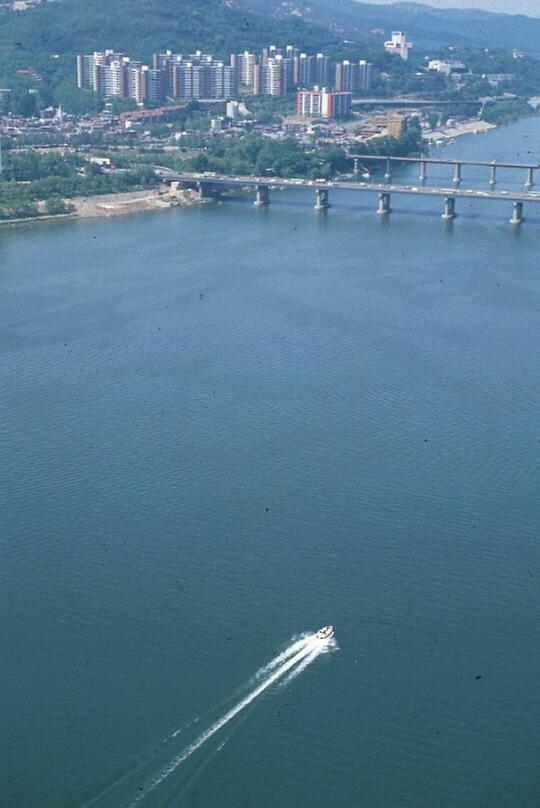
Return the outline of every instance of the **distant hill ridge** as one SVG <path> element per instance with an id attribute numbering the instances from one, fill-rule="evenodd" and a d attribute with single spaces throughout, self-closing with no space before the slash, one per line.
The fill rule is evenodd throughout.
<path id="1" fill-rule="evenodd" d="M 344 39 L 369 47 L 373 56 L 379 52 L 385 36 L 393 29 L 404 29 L 419 49 L 434 50 L 450 45 L 463 45 L 519 48 L 532 53 L 540 53 L 540 19 L 489 13 L 480 11 L 440 10 L 414 3 L 405 3 L 389 6 L 358 3 L 352 0 L 190 0 L 57 0 L 24 12 L 15 12 L 0 8 L 0 87 L 10 87 L 17 69 L 31 67 L 45 78 L 42 86 L 51 89 L 73 85 L 75 54 L 111 47 L 129 53 L 132 57 L 148 61 L 154 51 L 170 48 L 187 52 L 201 48 L 223 57 L 246 48 L 257 49 L 271 42 L 296 45 L 311 52 L 326 49 L 331 54 L 341 53 Z M 59 99 L 54 93 L 50 100 Z"/>
<path id="2" fill-rule="evenodd" d="M 520 14 L 512 15 L 473 9 L 440 9 L 418 3 L 405 2 L 388 5 L 367 4 L 353 0 L 235 0 L 235 5 L 250 10 L 270 12 L 283 19 L 293 15 L 313 24 L 323 25 L 343 37 L 363 40 L 375 37 L 374 31 L 406 30 L 411 39 L 424 48 L 440 48 L 445 45 L 486 47 L 517 48 L 533 53 L 540 53 L 540 18 L 531 18 Z"/>

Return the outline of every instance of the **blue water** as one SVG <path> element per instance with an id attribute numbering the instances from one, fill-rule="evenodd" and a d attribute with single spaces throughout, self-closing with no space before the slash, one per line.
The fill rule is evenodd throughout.
<path id="1" fill-rule="evenodd" d="M 180 805 L 192 808 L 385 808 L 404 805 L 413 808 L 536 808 L 540 802 L 540 715 L 538 489 L 540 367 L 538 361 L 540 211 L 516 231 L 509 225 L 510 203 L 458 203 L 459 218 L 448 226 L 440 220 L 440 200 L 396 200 L 388 222 L 375 217 L 375 197 L 333 192 L 328 214 L 315 214 L 310 192 L 276 192 L 268 210 L 257 210 L 248 201 L 99 220 L 0 230 L 1 489 L 2 729 L 1 804 L 13 808 L 68 808 L 100 796 L 96 804 L 117 806 L 143 795 L 142 805 Z M 161 793 L 140 791 L 161 765 L 245 693 L 251 676 L 297 633 L 334 622 L 340 651 L 320 657 L 287 686 L 267 689 L 238 723 L 232 722 L 176 770 Z M 459 141 L 445 152 L 450 156 L 523 159 L 521 143 L 538 144 L 539 118 Z M 200 717 L 196 726 L 151 754 L 176 729 Z"/>

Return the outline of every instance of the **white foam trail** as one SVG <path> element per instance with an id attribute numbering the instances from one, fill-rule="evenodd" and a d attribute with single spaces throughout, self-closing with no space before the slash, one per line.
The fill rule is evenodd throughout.
<path id="1" fill-rule="evenodd" d="M 305 657 L 301 661 L 298 666 L 293 669 L 284 680 L 280 683 L 280 687 L 283 687 L 293 680 L 294 678 L 310 665 L 313 660 L 321 653 L 321 649 L 316 648 L 312 651 Z"/>
<path id="2" fill-rule="evenodd" d="M 295 667 L 294 667 L 282 682 L 281 681 L 279 687 L 284 687 L 288 684 L 308 667 L 315 658 L 321 654 L 329 653 L 340 649 L 334 637 L 333 637 L 325 641 L 321 648 L 316 648 Z"/>
<path id="3" fill-rule="evenodd" d="M 180 734 L 184 732 L 189 728 L 198 722 L 201 719 L 198 717 L 193 720 L 182 727 L 174 731 L 170 736 L 171 739 L 176 737 Z"/>
<path id="4" fill-rule="evenodd" d="M 217 732 L 257 698 L 265 690 L 280 679 L 296 665 L 308 657 L 311 663 L 327 646 L 329 641 L 317 639 L 315 635 L 311 634 L 302 641 L 300 649 L 293 656 L 289 656 L 278 668 L 208 729 L 200 735 L 167 765 L 131 803 L 131 808 L 139 804 L 148 794 L 154 790 L 168 777 L 189 757 Z"/>
<path id="5" fill-rule="evenodd" d="M 275 657 L 266 665 L 257 671 L 252 681 L 256 681 L 266 677 L 268 674 L 282 663 L 297 653 L 302 649 L 313 639 L 314 635 L 309 633 L 307 634 L 303 634 L 283 651 Z"/>

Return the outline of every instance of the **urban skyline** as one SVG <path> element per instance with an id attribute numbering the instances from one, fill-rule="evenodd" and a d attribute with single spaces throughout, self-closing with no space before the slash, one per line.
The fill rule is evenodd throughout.
<path id="1" fill-rule="evenodd" d="M 228 62 L 201 51 L 185 54 L 168 50 L 154 54 L 151 66 L 132 59 L 125 53 L 112 49 L 77 55 L 77 83 L 79 88 L 89 89 L 105 98 L 132 98 L 139 104 L 162 101 L 168 99 L 184 101 L 202 99 L 233 100 L 242 95 L 262 95 L 278 97 L 300 90 L 316 88 L 351 94 L 366 92 L 370 88 L 373 78 L 373 65 L 365 60 L 352 61 L 347 58 L 333 63 L 325 53 L 312 54 L 303 52 L 291 45 L 282 48 L 272 45 L 258 53 L 247 51 L 231 54 Z"/>

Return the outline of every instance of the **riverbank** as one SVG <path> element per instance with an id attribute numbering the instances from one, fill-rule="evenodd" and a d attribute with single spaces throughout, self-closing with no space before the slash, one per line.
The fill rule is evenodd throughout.
<path id="1" fill-rule="evenodd" d="M 199 204 L 203 201 L 190 189 L 174 191 L 164 191 L 160 189 L 151 189 L 151 190 L 87 197 L 77 197 L 72 200 L 75 210 L 75 216 L 82 218 L 87 218 L 120 216 L 136 212 L 165 209 L 177 206 L 189 206 Z"/>
<path id="2" fill-rule="evenodd" d="M 149 190 L 110 194 L 97 196 L 75 197 L 66 201 L 71 203 L 74 208 L 74 212 L 48 215 L 43 215 L 0 220 L 0 225 L 12 225 L 25 224 L 64 219 L 89 218 L 100 218 L 121 216 L 137 212 L 168 209 L 172 207 L 197 205 L 211 201 L 207 199 L 201 200 L 194 191 L 189 189 L 174 191 L 164 191 L 160 189 Z"/>
<path id="3" fill-rule="evenodd" d="M 65 213 L 63 214 L 58 214 L 44 215 L 29 217 L 23 217 L 11 219 L 0 219 L 0 226 L 5 225 L 10 225 L 39 222 L 63 219 L 76 218 L 76 213 Z"/>
<path id="4" fill-rule="evenodd" d="M 449 127 L 442 127 L 431 132 L 427 139 L 430 144 L 436 143 L 438 141 L 447 141 L 454 138 L 466 135 L 473 134 L 483 133 L 498 127 L 494 124 L 490 123 L 478 119 L 474 119 L 469 121 L 461 122 Z"/>

